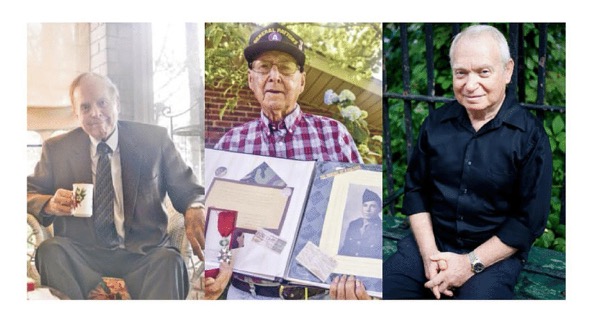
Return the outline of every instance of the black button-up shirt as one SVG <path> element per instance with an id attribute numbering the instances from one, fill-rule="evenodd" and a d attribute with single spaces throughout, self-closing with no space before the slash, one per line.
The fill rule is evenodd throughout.
<path id="1" fill-rule="evenodd" d="M 518 103 L 508 91 L 502 107 L 494 119 L 485 124 L 478 132 L 473 128 L 465 108 L 455 101 L 431 112 L 421 126 L 417 143 L 407 170 L 403 213 L 407 215 L 423 212 L 430 212 L 437 245 L 441 248 L 444 242 L 453 247 L 470 251 L 495 235 L 504 243 L 519 250 L 517 254 L 524 260 L 534 240 L 543 233 L 549 213 L 552 179 L 552 164 L 550 144 L 541 122 Z"/>

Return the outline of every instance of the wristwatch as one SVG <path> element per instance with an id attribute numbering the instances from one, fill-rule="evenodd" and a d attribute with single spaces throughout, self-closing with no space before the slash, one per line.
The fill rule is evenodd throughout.
<path id="1" fill-rule="evenodd" d="M 471 270 L 476 274 L 477 274 L 483 271 L 485 268 L 484 264 L 481 261 L 476 255 L 474 252 L 475 251 L 471 251 L 468 255 L 471 266 Z"/>

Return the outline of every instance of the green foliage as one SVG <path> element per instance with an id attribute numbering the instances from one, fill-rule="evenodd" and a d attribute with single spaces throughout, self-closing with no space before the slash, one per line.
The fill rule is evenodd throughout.
<path id="1" fill-rule="evenodd" d="M 225 86 L 225 94 L 230 93 L 236 96 L 229 98 L 219 114 L 221 119 L 227 109 L 233 109 L 237 104 L 239 97 L 239 92 L 243 87 L 247 85 L 247 67 L 243 55 L 243 49 L 247 43 L 251 30 L 251 26 L 246 24 L 218 23 L 210 23 L 205 25 L 205 85 L 208 87 L 213 87 L 217 88 Z"/>
<path id="2" fill-rule="evenodd" d="M 379 72 L 381 68 L 381 23 L 281 23 L 297 34 L 304 40 L 307 55 L 320 54 L 329 60 L 332 66 L 351 69 L 355 80 L 369 79 L 373 73 Z M 251 33 L 261 27 L 254 24 L 238 23 L 208 23 L 205 27 L 205 87 L 227 87 L 226 92 L 234 95 L 220 111 L 221 118 L 227 110 L 233 110 L 240 100 L 239 91 L 247 85 L 247 65 L 243 56 L 243 50 L 247 44 Z"/>
<path id="3" fill-rule="evenodd" d="M 400 94 L 433 95 L 443 97 L 453 98 L 451 69 L 449 63 L 449 47 L 454 34 L 453 24 L 433 24 L 433 64 L 435 71 L 435 93 L 431 94 L 427 85 L 427 65 L 425 39 L 425 30 L 428 24 L 416 23 L 414 24 L 385 24 L 383 32 L 387 91 Z M 519 101 L 527 103 L 538 103 L 537 96 L 538 70 L 540 64 L 544 64 L 546 69 L 544 104 L 556 106 L 565 106 L 565 24 L 547 24 L 547 56 L 545 61 L 537 55 L 539 38 L 538 24 L 526 23 L 523 27 L 524 62 L 515 64 L 525 66 L 523 78 L 526 80 L 525 97 Z M 536 240 L 535 245 L 565 252 L 565 225 L 560 222 L 562 211 L 562 192 L 564 188 L 565 174 L 566 126 L 564 113 L 556 112 L 544 112 L 543 123 L 550 140 L 553 157 L 553 183 L 550 213 L 546 229 L 543 235 Z M 405 102 L 397 99 L 388 99 L 390 122 L 389 130 L 390 136 L 389 143 L 393 167 L 391 172 L 394 189 L 388 189 L 387 167 L 384 168 L 384 199 L 395 193 L 403 186 L 407 163 L 407 148 L 414 144 L 420 125 L 429 112 L 430 107 L 429 103 L 412 101 L 410 105 L 411 115 L 412 140 L 406 141 Z M 402 50 L 400 32 L 403 27 L 408 33 L 408 67 L 403 69 Z M 405 218 L 398 212 L 391 212 L 388 206 L 385 217 Z M 510 24 L 492 24 L 507 35 Z M 410 84 L 405 88 L 403 75 L 410 70 Z M 402 206 L 402 195 L 393 203 L 397 211 Z M 384 228 L 394 225 L 394 222 L 384 219 Z M 470 24 L 461 24 L 462 29 Z"/>
<path id="4" fill-rule="evenodd" d="M 373 73 L 378 73 L 381 69 L 381 23 L 283 23 L 286 27 L 290 29 L 300 36 L 304 41 L 306 48 L 312 53 L 321 53 L 335 67 L 339 67 L 344 69 L 349 68 L 354 70 L 354 76 L 356 80 L 369 79 Z"/>
<path id="5" fill-rule="evenodd" d="M 380 134 L 372 136 L 368 128 L 368 124 L 366 120 L 368 116 L 368 112 L 359 108 L 356 104 L 356 96 L 350 90 L 346 89 L 342 90 L 339 95 L 330 89 L 325 92 L 324 101 L 325 105 L 336 105 L 337 109 L 336 119 L 340 120 L 348 130 L 356 144 L 364 163 L 369 164 L 381 164 L 383 156 L 383 138 Z"/>

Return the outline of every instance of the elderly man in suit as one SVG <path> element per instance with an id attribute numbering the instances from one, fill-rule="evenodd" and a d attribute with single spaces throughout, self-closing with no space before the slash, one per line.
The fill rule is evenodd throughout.
<path id="1" fill-rule="evenodd" d="M 60 136 L 49 139 L 44 143 L 41 158 L 32 175 L 28 177 L 28 212 L 34 215 L 43 226 L 53 224 L 55 237 L 44 242 L 38 248 L 36 262 L 43 284 L 57 289 L 73 299 L 83 299 L 98 286 L 103 276 L 123 278 L 133 299 L 185 299 L 189 286 L 186 266 L 178 250 L 169 245 L 167 234 L 168 219 L 163 203 L 167 194 L 175 209 L 184 213 L 186 232 L 195 253 L 202 258 L 201 249 L 204 245 L 204 208 L 200 201 L 205 189 L 199 185 L 192 171 L 183 161 L 164 128 L 132 122 L 118 121 L 119 107 L 119 96 L 117 88 L 107 77 L 92 73 L 83 73 L 72 82 L 70 95 L 74 113 L 80 123 L 80 127 Z M 71 189 L 73 183 L 95 183 L 94 214 L 89 218 L 72 217 L 72 213 L 75 203 Z"/>

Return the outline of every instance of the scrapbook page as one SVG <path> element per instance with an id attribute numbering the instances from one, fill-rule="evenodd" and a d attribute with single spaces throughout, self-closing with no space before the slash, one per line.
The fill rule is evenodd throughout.
<path id="1" fill-rule="evenodd" d="M 207 210 L 214 208 L 235 211 L 237 215 L 235 230 L 242 238 L 243 246 L 231 249 L 234 271 L 271 280 L 282 279 L 295 239 L 305 205 L 315 162 L 276 158 L 210 149 L 206 149 L 206 183 L 207 187 L 206 202 Z M 215 264 L 219 263 L 206 261 L 206 269 Z M 208 234 L 207 244 L 210 240 Z"/>
<path id="2" fill-rule="evenodd" d="M 354 275 L 362 281 L 371 296 L 382 297 L 382 197 L 382 167 L 378 165 L 367 165 L 319 162 L 316 169 L 303 218 L 285 279 L 297 283 L 328 288 L 333 278 L 338 275 Z"/>
<path id="3" fill-rule="evenodd" d="M 381 219 L 382 167 L 378 165 L 371 165 L 293 160 L 207 149 L 208 160 L 206 170 L 208 223 L 206 239 L 206 251 L 208 255 L 206 269 L 217 267 L 220 260 L 225 258 L 225 251 L 220 244 L 225 244 L 232 255 L 234 271 L 256 277 L 328 288 L 334 276 L 345 274 L 357 276 L 364 284 L 370 295 L 381 298 L 382 280 L 382 223 Z M 220 217 L 222 212 L 233 212 L 225 215 L 236 217 L 234 229 L 229 234 L 229 247 L 210 217 Z"/>

